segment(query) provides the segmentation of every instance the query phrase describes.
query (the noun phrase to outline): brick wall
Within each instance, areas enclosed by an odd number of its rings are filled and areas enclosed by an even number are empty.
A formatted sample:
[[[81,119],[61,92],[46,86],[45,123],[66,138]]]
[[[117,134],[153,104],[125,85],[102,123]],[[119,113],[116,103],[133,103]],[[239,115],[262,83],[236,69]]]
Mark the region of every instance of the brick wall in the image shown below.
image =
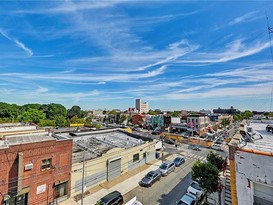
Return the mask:
[[[3,195],[11,191],[16,191],[18,180],[18,169],[21,169],[23,174],[22,181],[22,188],[26,188],[29,187],[28,203],[29,205],[40,204],[38,205],[47,204],[53,201],[53,195],[54,183],[60,183],[58,182],[68,181],[68,187],[70,187],[70,177],[72,158],[72,140],[57,141],[53,140],[51,141],[23,144],[9,147],[8,149],[1,149],[0,152],[0,204],[3,199]],[[52,168],[45,170],[41,170],[42,160],[52,158]],[[22,166],[21,168],[18,165],[18,156],[20,152],[23,153]],[[33,169],[29,170],[25,170],[24,167],[27,164],[33,164]],[[45,187],[46,188],[39,191],[42,193],[37,193],[41,187]],[[70,188],[69,189],[68,193],[70,193]]]

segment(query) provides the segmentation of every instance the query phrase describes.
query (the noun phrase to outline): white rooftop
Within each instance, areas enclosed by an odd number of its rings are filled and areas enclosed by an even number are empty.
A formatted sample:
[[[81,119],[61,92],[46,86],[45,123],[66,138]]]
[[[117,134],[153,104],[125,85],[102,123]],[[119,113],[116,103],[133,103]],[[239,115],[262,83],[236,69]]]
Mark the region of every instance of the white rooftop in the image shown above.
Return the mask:
[[[268,123],[249,123],[251,124],[246,127],[252,127],[254,136],[253,134],[252,138],[253,142],[249,142],[245,143],[245,141],[243,141],[238,145],[242,148],[267,152],[273,152],[273,133],[271,132],[267,132],[266,129],[266,125],[267,127]]]

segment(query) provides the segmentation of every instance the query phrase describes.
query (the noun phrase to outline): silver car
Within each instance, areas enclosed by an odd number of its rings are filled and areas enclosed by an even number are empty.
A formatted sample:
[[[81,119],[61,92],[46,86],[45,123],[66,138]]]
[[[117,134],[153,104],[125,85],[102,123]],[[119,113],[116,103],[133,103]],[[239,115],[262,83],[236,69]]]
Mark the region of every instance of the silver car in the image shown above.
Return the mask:
[[[148,172],[144,178],[142,178],[141,182],[140,180],[140,185],[147,187],[150,186],[157,181],[159,181],[161,177],[161,173],[157,171],[152,171]]]
[[[175,170],[175,165],[173,161],[167,161],[163,163],[162,163],[158,169],[158,170],[161,174],[162,176],[166,176],[171,172]]]

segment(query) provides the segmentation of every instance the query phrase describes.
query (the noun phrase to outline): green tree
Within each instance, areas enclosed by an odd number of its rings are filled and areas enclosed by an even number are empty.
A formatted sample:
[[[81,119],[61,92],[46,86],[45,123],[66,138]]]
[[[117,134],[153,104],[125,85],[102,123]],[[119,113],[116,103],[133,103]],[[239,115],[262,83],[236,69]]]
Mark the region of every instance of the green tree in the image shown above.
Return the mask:
[[[69,119],[73,118],[74,116],[79,117],[81,116],[81,108],[78,106],[74,106],[69,110],[67,115]]]
[[[37,103],[33,104],[26,104],[22,106],[22,108],[24,111],[28,111],[29,109],[33,109],[40,110],[41,109],[41,105]]]
[[[225,127],[230,124],[230,119],[226,118],[223,118],[221,121],[222,126]]]
[[[118,114],[116,110],[113,110],[108,113],[112,115],[117,115]]]
[[[240,116],[241,115],[237,114],[233,116],[234,121],[239,121],[240,120]]]
[[[242,113],[241,114],[242,118],[244,119],[248,119],[252,117],[253,117],[253,113],[251,111],[247,110]]]
[[[55,127],[55,120],[45,119],[41,119],[38,124],[39,124],[39,126],[43,127],[48,126]]]
[[[6,120],[10,121],[8,120],[13,120],[15,119],[21,114],[20,107],[15,104],[10,104],[2,102],[0,102],[0,118],[10,118]]]
[[[217,191],[219,178],[219,171],[215,165],[209,162],[203,163],[199,161],[198,161],[193,165],[192,170],[192,176],[193,180],[197,180],[200,185],[200,186],[206,190],[206,198],[207,200],[207,196],[212,193]]]
[[[218,154],[211,152],[207,155],[207,161],[215,165],[218,169],[218,170],[222,170],[223,162],[224,164],[224,159]]]
[[[100,129],[101,128],[101,124],[96,124],[96,129]]]
[[[39,123],[41,119],[42,120],[45,120],[46,118],[45,112],[44,114],[43,111],[31,108],[29,108],[27,112],[26,110],[21,116],[20,119],[25,122],[30,122]]]
[[[82,118],[86,118],[88,113],[88,111],[82,110],[81,109],[80,116],[78,117]]]
[[[171,113],[171,117],[179,117],[180,116],[180,112],[176,111],[172,112]]]
[[[61,116],[66,117],[67,115],[67,110],[64,106],[60,104],[51,103],[45,106],[46,105],[43,105],[41,107],[41,109],[44,109],[45,114],[46,112],[46,117],[49,119],[54,119],[56,115],[57,116]]]
[[[75,124],[81,123],[85,123],[85,120],[81,118],[79,118],[76,116],[75,116],[70,119],[70,123]]]
[[[120,119],[120,123],[124,123],[126,121],[127,117],[126,115],[121,115]]]
[[[91,124],[92,122],[92,116],[90,116],[86,118],[86,123]]]
[[[156,115],[158,113],[150,109],[148,113],[146,114],[152,115]]]
[[[56,115],[55,117],[54,115],[55,125],[55,126],[60,127],[65,127],[69,124],[68,123],[65,117],[64,116]]]

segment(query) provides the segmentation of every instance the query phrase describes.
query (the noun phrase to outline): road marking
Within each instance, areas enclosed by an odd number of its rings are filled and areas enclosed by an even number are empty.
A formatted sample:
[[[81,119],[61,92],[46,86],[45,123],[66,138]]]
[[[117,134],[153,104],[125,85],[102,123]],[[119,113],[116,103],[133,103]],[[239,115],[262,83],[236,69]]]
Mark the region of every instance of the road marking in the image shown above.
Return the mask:
[[[196,155],[192,158],[198,159],[198,155]]]

